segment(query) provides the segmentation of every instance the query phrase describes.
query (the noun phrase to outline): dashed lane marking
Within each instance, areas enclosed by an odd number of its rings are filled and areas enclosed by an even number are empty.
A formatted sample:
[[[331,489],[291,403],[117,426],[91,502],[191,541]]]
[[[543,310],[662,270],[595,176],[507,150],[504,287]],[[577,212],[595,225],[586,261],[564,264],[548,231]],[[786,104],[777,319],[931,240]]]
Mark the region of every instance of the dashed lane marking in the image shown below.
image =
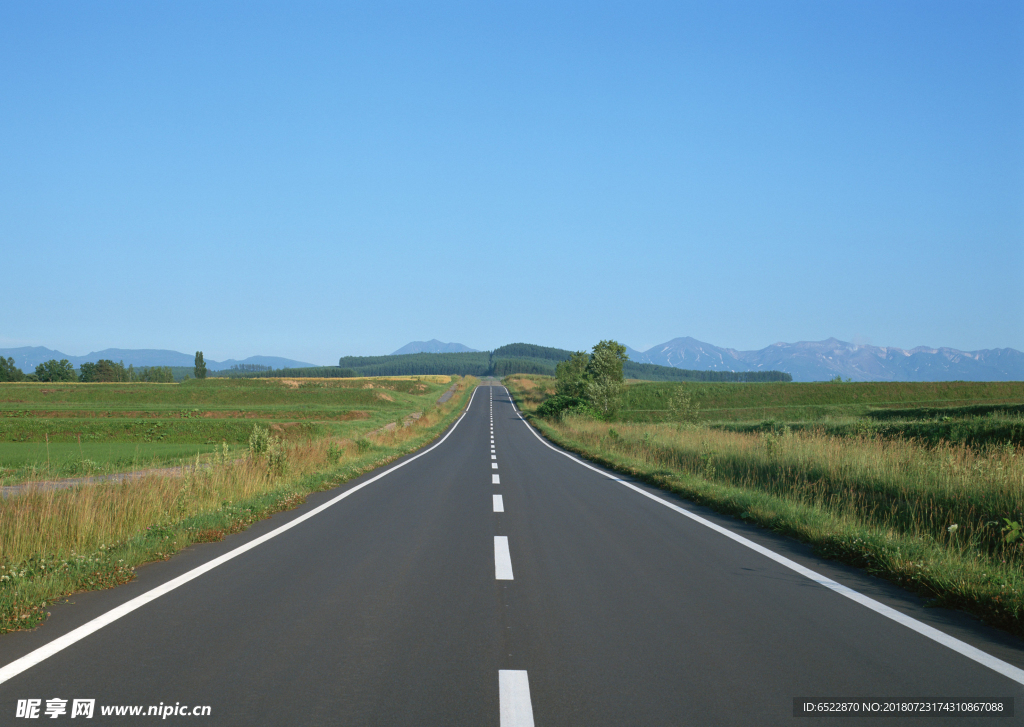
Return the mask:
[[[534,723],[527,671],[523,670],[499,670],[499,685],[500,727],[534,727]]]
[[[513,580],[513,575],[508,540],[507,536],[494,536],[494,543],[495,574],[497,580]]]

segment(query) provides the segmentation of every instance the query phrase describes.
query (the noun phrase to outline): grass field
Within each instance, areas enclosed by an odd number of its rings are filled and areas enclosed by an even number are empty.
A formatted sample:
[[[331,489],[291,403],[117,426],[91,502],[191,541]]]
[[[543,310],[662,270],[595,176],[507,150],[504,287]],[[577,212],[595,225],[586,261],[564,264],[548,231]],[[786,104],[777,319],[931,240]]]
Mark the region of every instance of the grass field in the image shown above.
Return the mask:
[[[196,464],[174,474],[155,472],[133,481],[117,479],[61,490],[32,486],[0,500],[0,632],[35,626],[47,616],[46,607],[58,598],[83,590],[106,588],[132,579],[136,565],[164,558],[193,543],[217,540],[271,514],[301,504],[309,493],[335,486],[424,445],[443,431],[466,405],[476,381],[445,376],[336,382],[252,380],[211,380],[175,385],[45,385],[0,385],[8,411],[32,412],[3,420],[16,425],[4,431],[29,440],[51,421],[104,419],[117,426],[144,426],[154,420],[216,425],[222,420],[202,417],[207,411],[229,412],[246,430],[246,440],[233,447],[221,442],[202,464],[195,463],[194,442],[82,442],[49,442],[51,470],[55,456],[71,463],[97,456],[110,467],[128,460],[137,463],[136,447],[152,460],[188,457]],[[0,442],[0,454],[13,464],[38,463],[47,448],[45,441]],[[318,429],[302,428],[291,414],[317,411]],[[445,404],[435,402],[453,384],[457,391]],[[172,416],[184,401],[191,405],[188,417]],[[102,417],[79,417],[81,411],[104,412]],[[159,414],[136,425],[140,412]],[[189,434],[168,425],[171,438]],[[53,395],[42,408],[37,406],[38,397]],[[265,434],[247,441],[255,426]],[[364,414],[357,418],[346,417],[356,407]],[[51,416],[53,412],[70,412],[74,417]],[[286,416],[267,418],[266,411]]]
[[[993,417],[1014,418],[1024,396],[1022,384],[788,384],[730,384],[731,392],[713,384],[702,393],[702,402],[713,403],[699,424],[631,420],[630,411],[610,422],[568,416],[558,421],[533,420],[549,438],[592,459],[725,512],[810,542],[823,554],[862,567],[933,598],[935,603],[966,609],[1003,628],[1024,636],[1024,543],[1013,535],[1013,523],[1024,522],[1024,451],[1012,433],[981,443],[944,439],[941,428],[952,423],[976,428]],[[756,400],[768,410],[797,412],[805,419],[815,407],[844,408],[844,420],[831,420],[829,414],[796,427],[777,420],[746,425],[732,417]],[[551,380],[536,377],[511,377],[507,382],[525,412],[533,411],[553,389]],[[627,387],[626,400],[648,404],[671,400],[672,390],[664,385],[637,384]],[[937,427],[932,438],[910,437],[896,430],[883,437],[870,427],[873,421],[879,426],[924,425]],[[919,419],[871,418],[871,410],[911,409]],[[960,407],[953,417],[935,415],[941,401]],[[890,392],[895,402],[880,398]],[[677,384],[693,390],[701,385]],[[787,403],[772,401],[773,393]],[[980,410],[969,407],[987,401]]]
[[[211,379],[173,384],[126,383],[95,384],[0,383],[0,485],[13,485],[29,480],[111,472],[173,464],[217,450],[225,443],[231,446],[245,445],[255,423],[266,427],[281,438],[358,437],[411,414],[426,410],[450,384],[447,376],[372,379]]]
[[[950,409],[953,413],[969,405],[1019,405],[1024,403],[1024,382],[917,382],[709,384],[697,383],[675,384],[636,382],[627,387],[619,418],[625,421],[665,421],[669,416],[669,402],[673,393],[681,386],[699,403],[705,420],[715,422],[737,421],[746,422],[774,419],[789,422],[813,421],[829,418],[845,419],[865,416],[879,409]]]

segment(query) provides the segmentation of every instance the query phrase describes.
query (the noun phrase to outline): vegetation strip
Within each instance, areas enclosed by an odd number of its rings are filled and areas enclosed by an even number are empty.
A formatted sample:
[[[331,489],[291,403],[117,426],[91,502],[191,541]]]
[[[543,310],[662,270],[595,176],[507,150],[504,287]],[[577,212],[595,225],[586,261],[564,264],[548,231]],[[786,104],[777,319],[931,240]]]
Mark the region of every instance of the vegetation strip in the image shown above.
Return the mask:
[[[1024,636],[1024,555],[1019,534],[1024,489],[1020,483],[1024,462],[1017,447],[981,453],[947,444],[929,460],[923,448],[900,442],[875,442],[820,436],[727,433],[691,425],[623,424],[570,415],[558,420],[531,416],[531,420],[549,440],[596,463],[715,509],[812,544],[819,555],[852,564],[930,598],[932,604],[962,609],[1019,636]],[[512,377],[508,385],[524,414],[544,399]],[[891,473],[888,478],[866,477],[872,467]],[[934,470],[932,481],[917,481],[917,472]],[[865,458],[859,470],[854,454]],[[872,463],[872,456],[891,458]]]
[[[430,408],[413,424],[354,441],[323,438],[288,443],[271,436],[258,426],[250,438],[249,454],[243,462],[221,461],[208,468],[195,467],[183,477],[150,477],[134,483],[103,483],[68,491],[32,491],[0,502],[0,633],[34,627],[46,618],[48,605],[77,592],[107,588],[132,580],[136,566],[169,557],[190,544],[220,540],[278,512],[299,506],[310,493],[330,489],[408,454],[435,439],[457,417],[472,394],[475,379],[462,379],[462,392],[444,404]]]

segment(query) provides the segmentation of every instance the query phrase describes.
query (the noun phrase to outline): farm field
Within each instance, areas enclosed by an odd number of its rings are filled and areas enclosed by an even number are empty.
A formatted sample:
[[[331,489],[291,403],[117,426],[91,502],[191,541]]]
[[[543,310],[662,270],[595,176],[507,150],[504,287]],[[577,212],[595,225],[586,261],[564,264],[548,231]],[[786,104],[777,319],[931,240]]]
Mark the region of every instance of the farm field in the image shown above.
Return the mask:
[[[713,422],[747,422],[773,419],[794,422],[862,417],[879,410],[945,410],[954,415],[967,406],[1016,406],[1018,413],[1024,410],[1024,382],[954,382],[762,383],[672,383],[632,382],[626,389],[619,417],[625,421],[664,421],[668,419],[671,395],[681,387],[699,402],[704,419]]]
[[[554,441],[593,460],[716,509],[814,544],[820,554],[862,567],[924,595],[936,604],[965,609],[1000,627],[1024,637],[1024,449],[1021,444],[1024,383],[943,384],[630,384],[625,387],[622,410],[611,422],[576,416],[548,419],[532,416],[534,424]],[[554,390],[553,378],[516,376],[505,381],[525,412],[532,413]],[[669,404],[680,389],[701,404],[699,417],[682,417]],[[792,418],[742,422],[739,413],[752,411],[757,404],[767,413],[789,412]]]
[[[450,376],[330,380],[306,379],[211,379],[173,384],[130,383],[72,384],[11,383],[0,385],[0,487],[32,480],[106,473],[178,464],[187,459],[246,444],[256,423],[285,440],[334,436],[355,438],[426,409],[450,384]]]

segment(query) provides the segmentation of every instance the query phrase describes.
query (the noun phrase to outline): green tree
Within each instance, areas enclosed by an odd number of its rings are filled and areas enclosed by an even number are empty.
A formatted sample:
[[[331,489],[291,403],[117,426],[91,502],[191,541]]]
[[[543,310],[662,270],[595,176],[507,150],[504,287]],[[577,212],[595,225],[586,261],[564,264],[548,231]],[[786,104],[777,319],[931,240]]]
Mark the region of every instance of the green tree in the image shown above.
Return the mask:
[[[77,381],[78,378],[71,363],[66,358],[59,361],[52,359],[44,363],[37,365],[35,372],[37,379],[44,382],[54,382]]]
[[[173,383],[174,379],[173,373],[171,367],[167,366],[157,366],[153,367],[143,367],[137,375],[138,380],[146,382],[165,383]]]
[[[196,379],[205,379],[207,374],[207,370],[202,351],[197,351],[195,356],[194,375]]]
[[[16,366],[13,358],[6,358],[0,357],[0,382],[17,381],[22,381],[25,377],[24,373]]]
[[[97,364],[92,362],[83,362],[79,368],[79,381],[89,383],[97,381],[96,374]]]
[[[623,365],[628,360],[625,346],[611,340],[605,340],[594,346],[586,371],[586,395],[596,410],[607,419],[613,417],[619,407],[623,386]]]
[[[79,379],[83,382],[122,382],[130,380],[128,372],[122,362],[113,362],[112,360],[102,359],[94,363],[85,362],[81,365]]]
[[[583,398],[586,394],[587,367],[591,357],[585,352],[581,351],[570,354],[570,358],[557,364],[556,371],[556,390],[558,394],[570,397]]]

